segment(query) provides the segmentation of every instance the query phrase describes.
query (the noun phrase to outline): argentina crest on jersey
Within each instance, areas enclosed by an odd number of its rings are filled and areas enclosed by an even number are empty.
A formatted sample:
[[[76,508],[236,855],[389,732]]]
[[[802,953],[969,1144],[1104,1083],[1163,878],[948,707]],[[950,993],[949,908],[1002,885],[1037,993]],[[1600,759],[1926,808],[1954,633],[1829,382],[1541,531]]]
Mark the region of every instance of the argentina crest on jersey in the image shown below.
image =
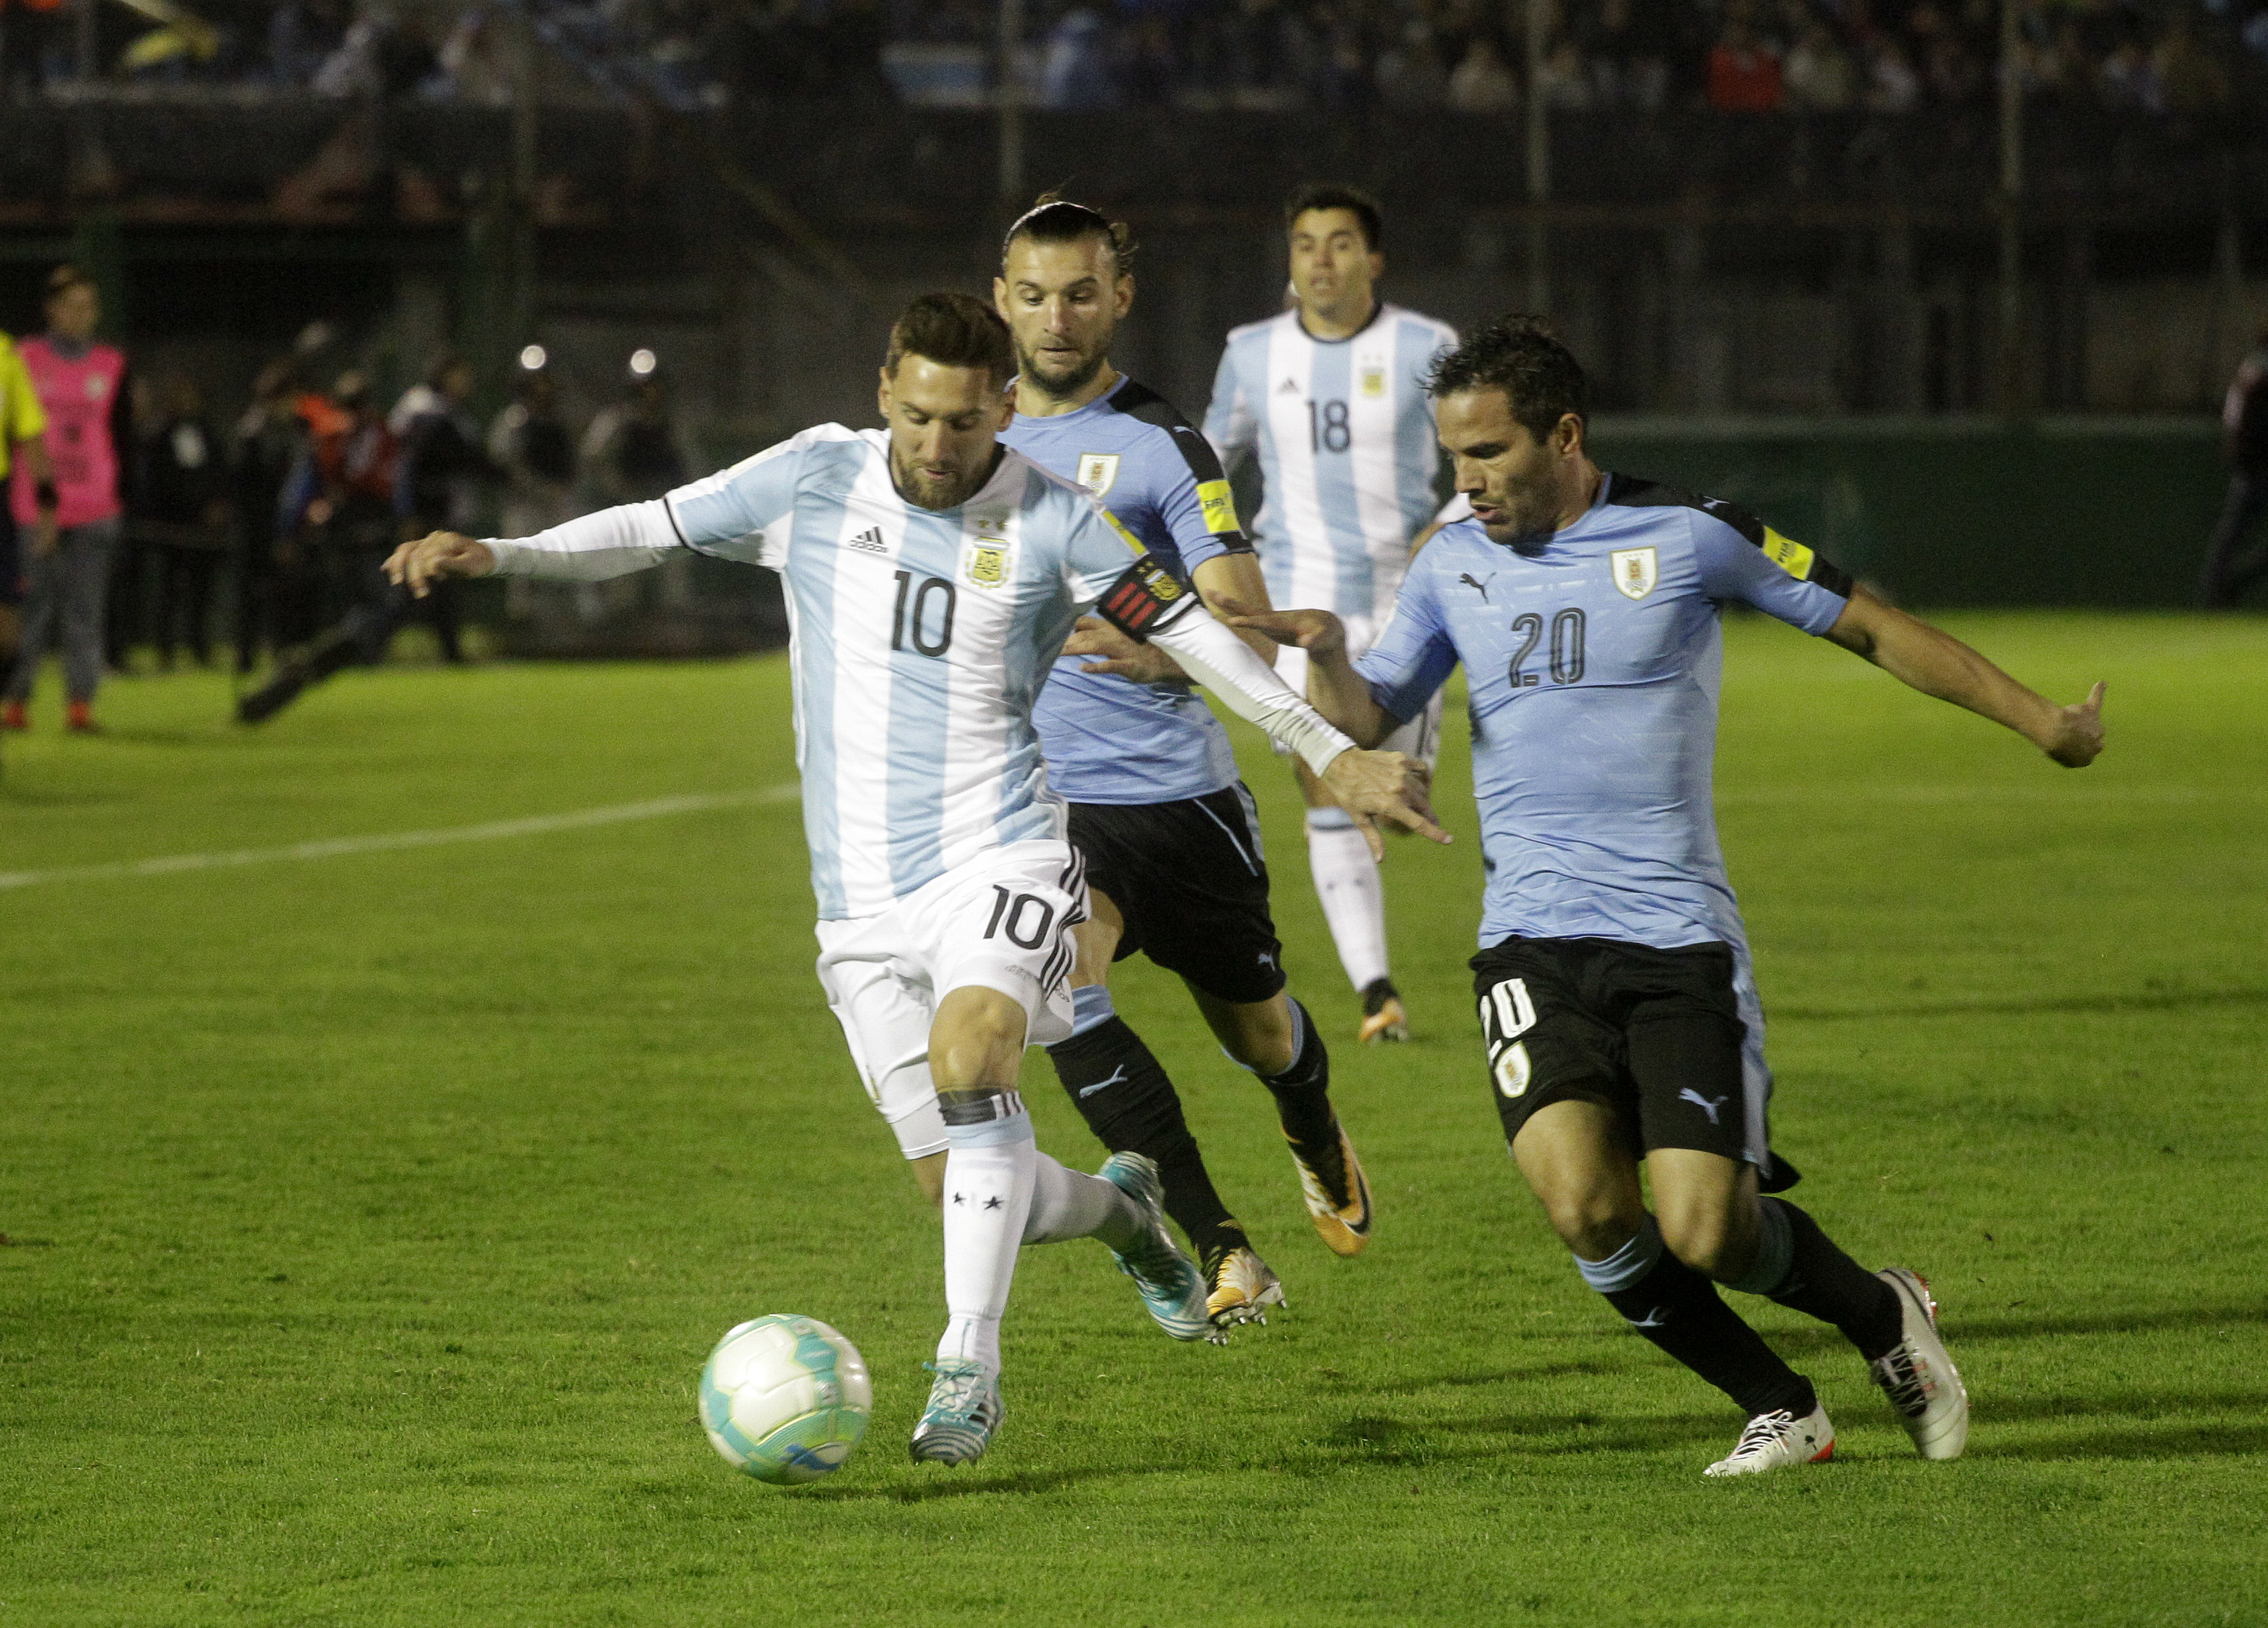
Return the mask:
[[[1646,546],[1610,551],[1609,558],[1614,586],[1625,598],[1639,601],[1652,592],[1658,581],[1658,559],[1656,548]]]
[[[971,586],[988,590],[1000,587],[1009,580],[1012,547],[1010,538],[1010,522],[1007,512],[988,510],[969,514],[969,535],[963,547],[961,576]]]

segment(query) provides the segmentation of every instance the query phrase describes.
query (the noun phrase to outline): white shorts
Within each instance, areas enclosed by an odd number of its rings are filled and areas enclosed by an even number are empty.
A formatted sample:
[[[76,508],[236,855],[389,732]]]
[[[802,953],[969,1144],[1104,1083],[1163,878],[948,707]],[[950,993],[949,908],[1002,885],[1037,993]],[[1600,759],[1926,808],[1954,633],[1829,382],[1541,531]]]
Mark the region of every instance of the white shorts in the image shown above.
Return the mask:
[[[1042,838],[1011,844],[936,879],[879,916],[817,922],[819,976],[870,1098],[910,1160],[943,1151],[946,1139],[928,1064],[931,1026],[938,1006],[954,989],[975,986],[996,990],[1019,1001],[1027,1018],[1027,1044],[1048,1045],[1069,1037],[1072,1014],[1068,977],[1076,956],[1071,929],[1087,917],[1084,863],[1067,842]]]
[[[1381,741],[1377,749],[1402,753],[1424,762],[1429,773],[1437,766],[1443,704],[1442,692],[1437,690],[1424,711],[1400,726]],[[1275,666],[1279,677],[1292,689],[1305,697],[1308,664],[1308,653],[1295,647],[1279,647]],[[1378,630],[1373,619],[1363,616],[1343,616],[1349,660],[1358,658],[1369,648]],[[1275,748],[1279,757],[1292,755],[1281,744]]]

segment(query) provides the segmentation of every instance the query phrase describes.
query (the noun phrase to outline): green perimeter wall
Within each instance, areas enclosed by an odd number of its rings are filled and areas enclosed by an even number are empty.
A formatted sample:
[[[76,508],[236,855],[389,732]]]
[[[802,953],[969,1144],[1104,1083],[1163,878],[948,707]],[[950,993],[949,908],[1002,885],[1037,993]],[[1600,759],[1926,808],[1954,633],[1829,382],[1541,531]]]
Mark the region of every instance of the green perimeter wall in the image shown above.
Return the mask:
[[[1920,606],[2174,606],[2190,604],[2225,490],[2217,424],[2212,418],[2043,418],[2023,422],[1968,418],[1735,419],[1691,420],[1602,416],[1591,427],[1592,453],[1603,466],[1738,503],[1906,603]]]

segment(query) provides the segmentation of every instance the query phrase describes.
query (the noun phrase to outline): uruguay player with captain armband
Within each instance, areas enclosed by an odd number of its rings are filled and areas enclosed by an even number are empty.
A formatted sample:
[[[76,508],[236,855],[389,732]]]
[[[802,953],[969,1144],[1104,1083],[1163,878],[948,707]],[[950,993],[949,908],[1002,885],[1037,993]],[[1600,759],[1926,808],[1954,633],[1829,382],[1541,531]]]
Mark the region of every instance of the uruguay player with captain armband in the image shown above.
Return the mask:
[[[1208,1331],[1205,1279],[1165,1231],[1156,1167],[1141,1154],[1116,1153],[1092,1177],[1040,1154],[1015,1087],[1022,1050],[1070,1035],[1072,929],[1086,914],[1086,885],[1032,725],[1033,702],[1079,615],[1090,608],[1134,638],[1154,642],[1235,710],[1294,750],[1348,807],[1434,836],[1418,765],[1400,755],[1355,750],[1181,582],[1134,546],[1086,491],[998,444],[1012,412],[1011,338],[998,314],[965,294],[931,294],[912,302],[893,328],[878,394],[886,431],[821,425],[659,500],[616,506],[513,542],[438,534],[397,549],[387,574],[420,594],[439,576],[521,575],[594,581],[657,565],[686,549],[777,570],[785,584],[803,813],[818,908],[819,975],[868,1092],[943,1214],[947,1326],[931,1366],[938,1377],[911,1444],[915,1459],[961,1464],[982,1455],[1001,1418],[999,1327],[1020,1245],[1092,1235],[1108,1245],[1167,1334],[1194,1341]],[[946,1157],[940,1168],[902,1129],[942,1119]]]

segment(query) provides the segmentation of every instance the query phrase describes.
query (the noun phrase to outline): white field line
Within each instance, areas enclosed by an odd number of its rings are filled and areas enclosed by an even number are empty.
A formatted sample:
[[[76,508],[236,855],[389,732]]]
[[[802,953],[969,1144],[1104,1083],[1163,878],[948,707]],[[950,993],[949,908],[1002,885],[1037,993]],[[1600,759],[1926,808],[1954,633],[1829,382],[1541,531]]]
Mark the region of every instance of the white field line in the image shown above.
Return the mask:
[[[198,853],[49,869],[0,873],[0,889],[12,889],[62,881],[159,875],[497,840],[605,826],[711,810],[788,802],[799,796],[799,785],[788,783],[740,792],[682,795],[634,803],[449,828],[319,840],[276,847]]]

